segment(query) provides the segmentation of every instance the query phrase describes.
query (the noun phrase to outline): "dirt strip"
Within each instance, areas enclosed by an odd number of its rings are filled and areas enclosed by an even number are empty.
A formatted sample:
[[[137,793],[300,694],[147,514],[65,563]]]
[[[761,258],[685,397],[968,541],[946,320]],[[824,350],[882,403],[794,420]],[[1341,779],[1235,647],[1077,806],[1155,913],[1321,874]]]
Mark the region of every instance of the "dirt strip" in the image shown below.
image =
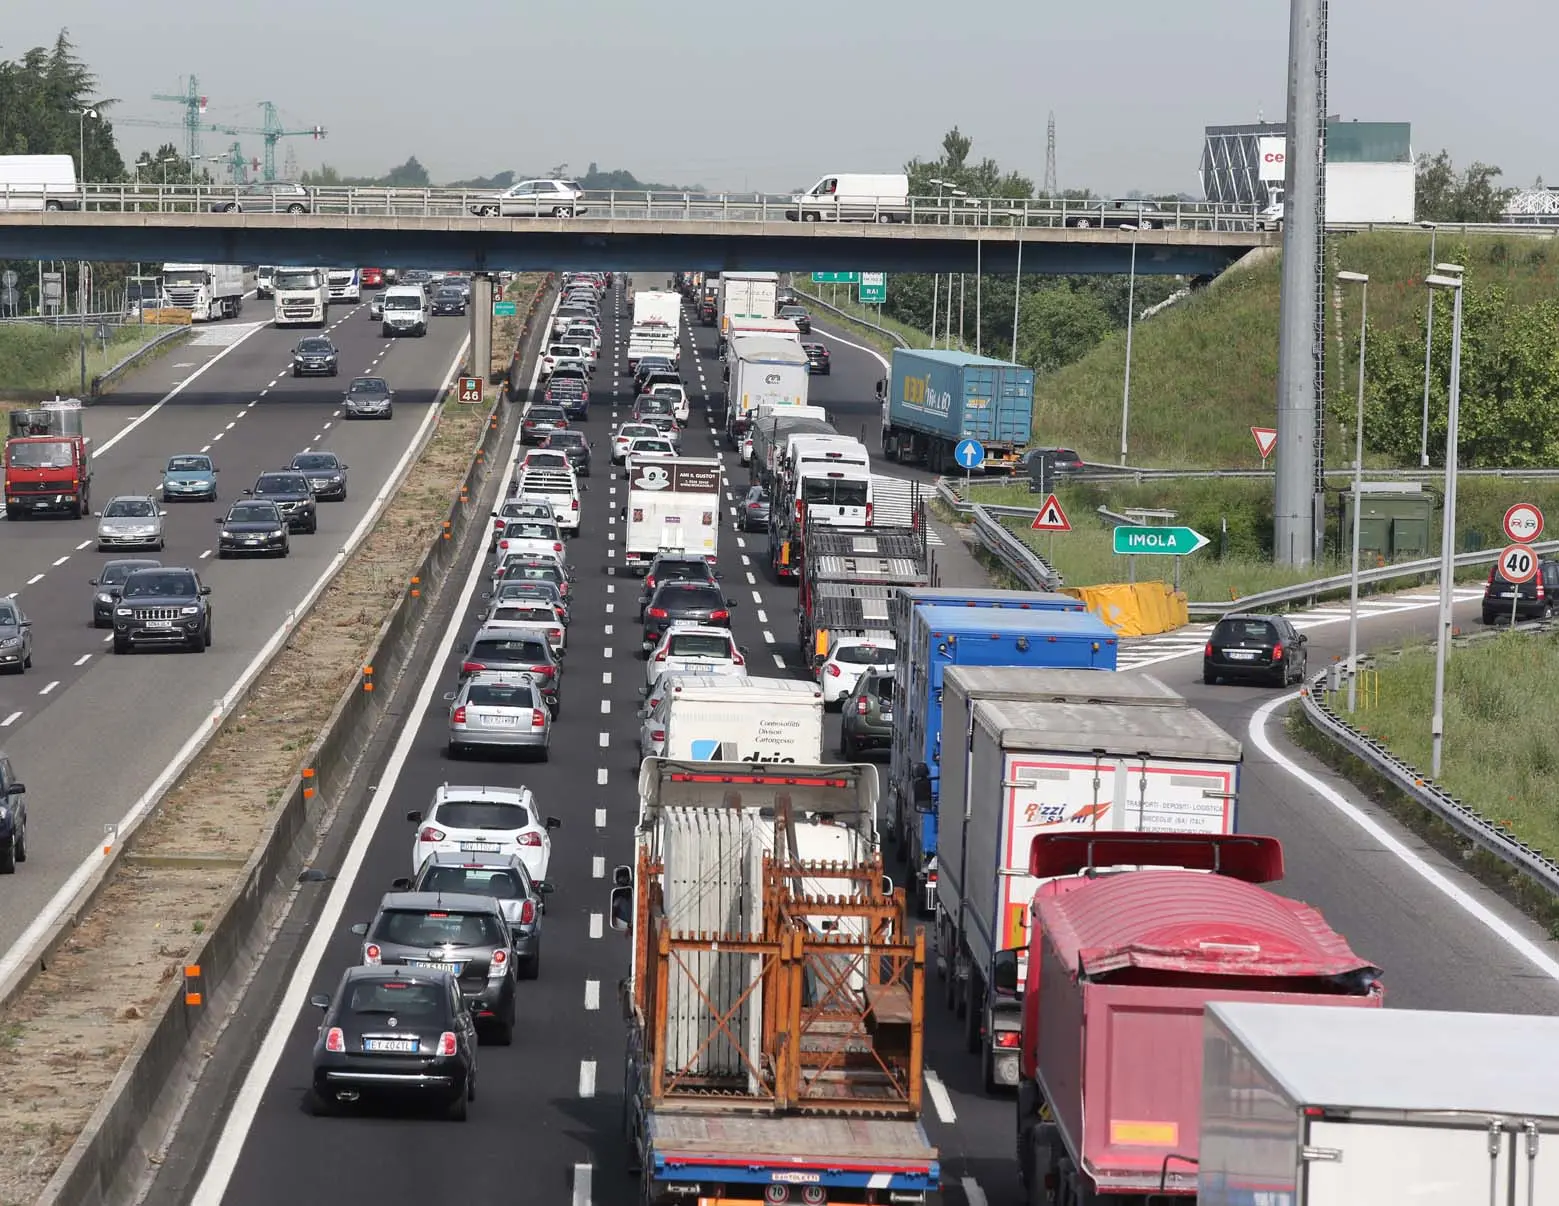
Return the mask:
[[[446,401],[430,443],[375,527],[258,681],[247,700],[143,825],[131,855],[124,858],[78,930],[0,1018],[0,1131],[7,1157],[0,1161],[0,1204],[16,1206],[32,1203],[47,1184],[144,1031],[144,1017],[180,970],[185,956],[236,885],[286,787],[300,771],[300,759],[327,721],[417,567],[465,478],[487,423],[488,406],[462,405]],[[509,289],[522,315],[547,279],[541,273],[518,276]]]

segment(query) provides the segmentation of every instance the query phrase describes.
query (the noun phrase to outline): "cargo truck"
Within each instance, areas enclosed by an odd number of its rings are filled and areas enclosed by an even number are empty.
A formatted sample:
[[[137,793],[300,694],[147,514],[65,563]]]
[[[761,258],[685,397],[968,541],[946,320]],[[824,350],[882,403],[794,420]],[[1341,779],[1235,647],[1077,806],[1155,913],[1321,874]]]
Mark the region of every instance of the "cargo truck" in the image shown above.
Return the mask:
[[[774,272],[724,272],[718,279],[717,321],[722,339],[729,335],[731,321],[738,318],[773,320],[776,314],[776,296],[778,288],[778,274]]]
[[[790,435],[804,433],[826,435],[838,435],[831,422],[815,413],[819,409],[808,405],[803,413],[778,408],[771,410],[760,419],[754,421],[749,429],[752,437],[752,452],[750,460],[750,481],[762,485],[773,495],[777,490],[783,450]]]
[[[1559,1017],[1416,1010],[1335,1011],[1318,1006],[1214,1001],[1205,1008],[1198,1201],[1206,1206],[1355,1206],[1362,1203],[1410,1203],[1414,1206],[1535,1206],[1559,1202],[1559,1090],[1552,1072],[1559,1055]]]
[[[645,457],[629,464],[628,500],[619,512],[624,525],[624,563],[634,573],[643,573],[660,551],[674,551],[703,556],[713,564],[717,555],[723,463],[717,458],[673,457]]]
[[[826,654],[834,636],[881,631],[891,637],[891,595],[897,589],[929,586],[932,571],[923,506],[917,505],[909,527],[838,528],[814,525],[806,529],[800,556],[791,555],[804,571],[798,590],[798,646],[814,665],[818,654]]]
[[[3,480],[6,518],[15,521],[41,514],[66,514],[79,520],[91,513],[92,451],[89,437],[83,435],[80,403],[71,400],[44,404],[38,408],[11,412],[8,417],[8,435],[4,447]]]
[[[1028,876],[1029,851],[1035,835],[1072,830],[1231,833],[1235,831],[1242,745],[1159,681],[1144,675],[986,667],[949,667],[943,678],[943,739],[939,814],[937,947],[940,970],[946,968],[946,1002],[963,1019],[965,1048],[980,1058],[985,1091],[1013,1088],[1018,1082],[1022,992],[995,992],[994,961],[1016,951],[1020,986],[1026,963],[1028,906],[1039,884]]]
[[[874,522],[873,477],[869,467],[851,461],[843,445],[835,445],[839,460],[813,459],[786,466],[772,489],[768,537],[771,568],[779,579],[793,578],[803,572],[808,530],[831,527],[853,531],[868,530]],[[863,458],[866,452],[857,442],[850,442]]]
[[[914,606],[893,633],[899,654],[892,754],[890,798],[900,850],[913,877],[914,896],[926,916],[935,916],[939,865],[937,854],[939,776],[941,759],[943,671],[953,664],[1115,670],[1118,638],[1100,619],[1075,607],[1076,599],[1033,591],[1034,610],[969,606]],[[1044,609],[1051,599],[1054,610]]]
[[[1276,838],[1262,836],[1089,831],[1040,835],[1032,843],[1028,874],[1043,882],[1031,903],[1016,1115],[1018,1172],[1030,1204],[1057,1202],[1147,1206],[1196,1196],[1202,1093],[1203,1012],[1210,1002],[1259,1001],[1373,1009],[1383,1003],[1379,969],[1357,955],[1313,907],[1262,888],[1283,876],[1282,847]],[[997,991],[1018,991],[1016,957],[1004,955],[997,968]],[[1266,1101],[1252,1097],[1243,1125],[1265,1119]],[[1350,1205],[1407,1201],[1390,1194],[1349,1199]]]
[[[750,428],[756,412],[763,408],[778,413],[808,405],[809,389],[808,361],[799,344],[769,336],[739,336],[729,340],[723,368],[726,407],[725,434],[732,447],[737,446]]]
[[[272,285],[274,297],[274,325],[278,327],[303,326],[322,327],[326,325],[330,300],[325,268],[319,267],[277,267],[273,274]]]
[[[963,439],[974,440],[984,446],[984,462],[976,472],[1009,475],[1016,469],[1021,450],[1031,438],[1034,376],[1031,368],[965,352],[896,348],[889,379],[878,383],[877,390],[882,407],[882,453],[891,461],[922,464],[933,473],[944,474],[964,471],[955,461],[954,450]]]
[[[360,270],[356,268],[328,269],[327,276],[327,283],[329,298],[332,303],[357,304],[361,301],[362,279]]]
[[[210,321],[238,315],[241,310],[245,291],[243,266],[234,264],[209,264],[165,263],[161,268],[164,294],[168,305],[190,311],[193,321]]]
[[[796,765],[768,769],[651,758],[641,765],[635,863],[614,868],[609,924],[630,939],[630,968],[620,992],[628,1032],[624,1076],[623,1140],[644,1206],[700,1202],[723,1206],[750,1206],[760,1202],[937,1203],[941,1188],[940,1160],[922,1124],[924,937],[908,924],[903,893],[886,880],[876,846],[877,775],[870,765]]]
[[[823,698],[816,684],[792,679],[680,673],[663,693],[644,687],[650,702],[639,714],[645,723],[642,754],[705,762],[756,764],[777,763],[811,765],[823,762]]]
[[[665,327],[673,336],[680,332],[682,300],[678,293],[666,291],[644,290],[635,293],[633,297],[632,327]]]

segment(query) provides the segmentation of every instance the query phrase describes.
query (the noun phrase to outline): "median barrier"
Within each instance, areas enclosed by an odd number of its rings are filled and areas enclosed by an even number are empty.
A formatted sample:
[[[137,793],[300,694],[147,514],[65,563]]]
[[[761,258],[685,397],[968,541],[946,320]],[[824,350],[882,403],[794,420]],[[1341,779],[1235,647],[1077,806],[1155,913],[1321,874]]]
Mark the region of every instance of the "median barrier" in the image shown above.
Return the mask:
[[[193,327],[187,324],[181,325],[172,325],[166,330],[131,352],[103,373],[93,378],[90,385],[88,404],[102,394],[105,387],[119,376],[133,368],[144,358],[157,349],[190,336]]]
[[[272,815],[265,838],[245,866],[240,879],[184,963],[199,970],[200,1001],[188,1001],[186,981],[177,977],[152,1009],[150,1024],[34,1206],[105,1206],[133,1199],[199,1075],[229,1009],[260,959],[273,928],[290,906],[300,870],[322,836],[325,821],[340,822],[344,814],[331,817],[372,748],[381,722],[397,714],[395,684],[408,669],[428,617],[438,605],[447,573],[474,525],[484,530],[489,507],[481,499],[494,471],[505,472],[500,453],[518,415],[495,395],[470,467],[445,520],[435,528],[427,554],[383,625],[359,675],[344,691],[320,737],[310,747]],[[133,833],[120,845],[120,858],[133,851]],[[78,918],[92,908],[90,898],[72,913]],[[538,293],[550,294],[551,277]]]

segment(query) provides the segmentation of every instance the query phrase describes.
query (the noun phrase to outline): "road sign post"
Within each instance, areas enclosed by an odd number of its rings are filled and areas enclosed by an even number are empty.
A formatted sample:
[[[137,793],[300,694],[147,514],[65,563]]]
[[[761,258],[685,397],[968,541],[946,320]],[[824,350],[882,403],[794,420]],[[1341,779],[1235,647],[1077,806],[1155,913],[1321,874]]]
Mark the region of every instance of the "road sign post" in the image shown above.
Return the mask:
[[[882,272],[863,272],[859,274],[858,289],[858,300],[862,305],[881,304],[886,301],[887,287],[886,274]]]
[[[1276,429],[1252,426],[1250,430],[1255,441],[1262,461],[1262,468],[1266,469],[1266,464],[1275,446],[1278,434]]]
[[[959,441],[955,447],[954,454],[955,462],[965,471],[965,498],[970,501],[971,477],[972,471],[982,466],[985,459],[985,451],[983,445],[978,441],[966,438]]]
[[[458,382],[457,401],[464,404],[480,404],[482,400],[482,380],[478,377],[461,377]]]
[[[1031,523],[1031,530],[1049,532],[1049,560],[1054,564],[1055,533],[1060,532],[1071,532],[1071,526],[1060,503],[1054,493],[1049,493]]]
[[[1116,555],[1130,556],[1145,555],[1186,556],[1209,544],[1211,540],[1188,526],[1146,526],[1124,525],[1113,529],[1113,550]]]
[[[1533,579],[1538,571],[1538,558],[1532,549],[1525,544],[1512,544],[1501,551],[1497,565],[1498,574],[1512,585],[1512,601],[1511,624],[1516,624],[1521,585]]]
[[[857,270],[847,272],[812,272],[811,279],[813,284],[860,284],[861,274]]]
[[[517,316],[517,303],[513,301],[495,301],[493,304],[493,317],[512,317]]]
[[[1508,539],[1516,544],[1525,544],[1534,541],[1542,534],[1545,525],[1543,513],[1536,505],[1528,503],[1518,503],[1508,509],[1503,518],[1503,529]]]

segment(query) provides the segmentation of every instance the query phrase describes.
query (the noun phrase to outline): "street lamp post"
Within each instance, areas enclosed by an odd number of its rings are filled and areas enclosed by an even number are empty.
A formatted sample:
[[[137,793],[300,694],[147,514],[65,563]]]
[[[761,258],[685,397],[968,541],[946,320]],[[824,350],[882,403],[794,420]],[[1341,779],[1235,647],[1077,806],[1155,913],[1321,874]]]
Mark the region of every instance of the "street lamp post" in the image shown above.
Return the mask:
[[[1421,437],[1421,468],[1429,467],[1427,447],[1429,420],[1432,350],[1432,339],[1435,293],[1432,288],[1428,293],[1426,312],[1426,340],[1423,393]],[[1431,242],[1429,261],[1432,272],[1434,267],[1437,233],[1437,224],[1423,221],[1422,226],[1430,230]]]
[[[1138,227],[1134,224],[1123,224],[1122,229],[1129,229],[1134,233],[1131,248],[1125,352],[1125,363],[1120,451],[1120,463],[1123,467],[1127,464],[1132,350],[1134,321],[1134,290]]]
[[[78,175],[83,188],[87,178],[85,170],[85,122],[89,119],[96,120],[99,116],[98,110],[90,107],[78,108]]]
[[[940,273],[935,273],[933,277],[933,310],[930,329],[932,337],[931,347],[935,348],[940,290]],[[938,210],[940,211],[944,190],[953,186],[950,182],[937,178],[932,178],[927,182],[937,187]],[[937,221],[943,225],[946,221],[946,215],[939,212]]]
[[[1016,364],[1018,339],[1021,297],[1022,263],[1023,239],[1017,240],[1017,264],[1014,289],[1014,309],[1010,361]]]
[[[1450,290],[1453,296],[1451,365],[1449,375],[1447,436],[1441,558],[1433,707],[1431,724],[1432,734],[1431,778],[1438,780],[1441,772],[1444,729],[1444,703],[1446,658],[1451,635],[1454,591],[1456,502],[1463,295],[1463,283],[1460,275],[1437,273],[1426,276],[1426,283],[1432,290]]]
[[[1350,605],[1349,612],[1347,706],[1350,713],[1355,710],[1358,649],[1358,621],[1362,487],[1365,368],[1365,350],[1367,335],[1367,303],[1369,275],[1342,270],[1336,274],[1339,282],[1359,283],[1361,287],[1361,308],[1357,406],[1355,421],[1355,453],[1351,529]]]

